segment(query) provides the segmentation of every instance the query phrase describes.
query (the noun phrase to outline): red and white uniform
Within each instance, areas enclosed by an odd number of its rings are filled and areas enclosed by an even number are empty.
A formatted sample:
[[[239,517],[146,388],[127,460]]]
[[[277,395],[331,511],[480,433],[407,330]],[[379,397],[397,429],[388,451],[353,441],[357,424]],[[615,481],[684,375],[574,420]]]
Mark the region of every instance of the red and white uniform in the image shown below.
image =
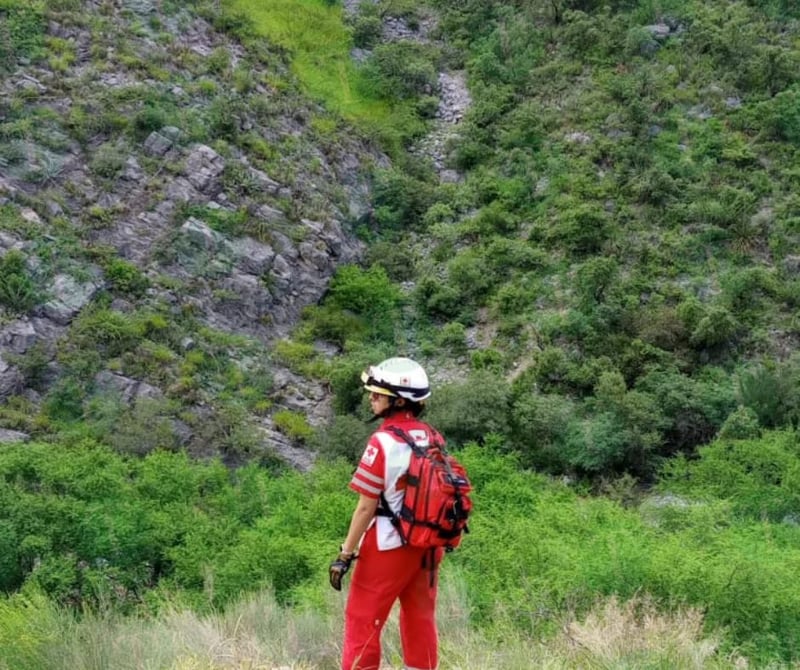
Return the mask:
[[[351,583],[345,613],[345,628],[342,670],[377,670],[380,666],[380,633],[395,601],[400,600],[400,629],[405,667],[409,670],[432,670],[438,666],[438,636],[435,618],[437,583],[435,571],[443,552],[401,545],[401,538],[388,517],[376,516],[362,540]],[[350,482],[350,488],[366,497],[379,498],[382,492],[392,511],[398,512],[402,504],[411,451],[407,443],[385,428],[397,425],[420,446],[425,447],[441,437],[409,412],[391,415],[370,438],[361,460]]]

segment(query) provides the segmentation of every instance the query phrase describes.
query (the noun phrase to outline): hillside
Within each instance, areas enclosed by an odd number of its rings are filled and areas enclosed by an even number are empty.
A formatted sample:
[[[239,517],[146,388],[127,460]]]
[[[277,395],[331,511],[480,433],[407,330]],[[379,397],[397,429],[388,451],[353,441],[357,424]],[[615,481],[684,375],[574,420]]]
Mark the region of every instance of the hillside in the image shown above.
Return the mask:
[[[553,667],[779,667],[800,660],[800,526],[800,196],[800,8],[785,0],[0,0],[0,576],[0,669],[121,668],[336,667],[342,602],[327,592],[325,568],[347,525],[352,499],[344,485],[371,426],[358,372],[388,355],[409,354],[425,365],[435,388],[426,415],[464,459],[476,486],[473,532],[444,568],[446,667],[519,668],[536,656]],[[252,608],[266,609],[285,628],[257,628]]]
[[[272,423],[265,418],[278,397],[284,411],[302,411],[312,423],[326,417],[324,388],[307,382],[298,392],[292,376],[271,362],[271,346],[291,329],[303,308],[320,300],[337,265],[358,260],[364,245],[352,235],[352,224],[369,210],[368,170],[387,161],[373,146],[300,92],[283,51],[249,35],[245,26],[213,10],[211,4],[64,2],[46,4],[4,3],[3,93],[0,132],[0,180],[3,260],[0,270],[3,425],[36,438],[75,430],[118,442],[120,450],[144,453],[155,447],[186,447],[194,453],[269,458]]]
[[[692,451],[724,430],[744,437],[799,421],[798,298],[800,294],[797,181],[798,149],[798,14],[791,4],[747,2],[453,2],[433,2],[441,17],[432,32],[437,48],[427,54],[431,69],[466,70],[472,103],[448,152],[448,166],[463,178],[450,181],[417,154],[375,175],[375,241],[366,257],[407,290],[380,318],[396,323],[390,336],[360,337],[356,331],[326,333],[326,315],[337,307],[335,299],[306,321],[310,331],[345,345],[345,363],[364,359],[353,343],[381,343],[386,351],[398,347],[423,358],[449,383],[431,406],[431,417],[455,441],[484,440],[489,431],[527,464],[556,473],[612,477],[626,471],[648,481],[664,457]],[[388,71],[409,87],[401,94],[423,104],[425,88],[414,88],[422,63]],[[411,20],[424,23],[424,10],[411,8]],[[374,10],[367,4],[359,21],[367,22]]]
[[[311,19],[265,40],[277,24],[239,4],[84,3],[70,0],[28,7],[7,0],[2,137],[3,245],[2,418],[5,428],[38,437],[84,430],[141,453],[158,446],[237,458],[280,452],[297,465],[309,465],[308,443],[333,454],[353,448],[330,437],[355,431],[350,418],[359,405],[355,373],[368,362],[398,350],[421,359],[444,388],[431,412],[458,443],[494,432],[528,464],[558,472],[651,476],[659,458],[708,442],[731,416],[757,429],[784,426],[797,419],[798,362],[797,99],[797,19],[791,12],[736,3],[685,3],[653,9],[596,10],[591,3],[368,4],[340,8],[308,3]],[[326,58],[314,60],[316,23],[333,32],[337,15],[351,27],[355,51],[338,37],[319,42]],[[333,68],[349,98],[330,100],[331,112],[301,93],[312,89],[324,105],[328,88],[314,83]]]

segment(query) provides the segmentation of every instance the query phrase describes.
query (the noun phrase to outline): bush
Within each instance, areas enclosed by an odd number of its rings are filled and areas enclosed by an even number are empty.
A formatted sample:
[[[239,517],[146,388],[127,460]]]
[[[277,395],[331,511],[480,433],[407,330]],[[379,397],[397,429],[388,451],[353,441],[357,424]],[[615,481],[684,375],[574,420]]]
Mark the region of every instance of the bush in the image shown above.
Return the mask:
[[[12,249],[0,258],[0,304],[15,313],[22,314],[26,313],[36,305],[40,298],[30,272],[27,267],[25,258],[21,252]]]
[[[764,519],[781,522],[787,515],[795,519],[800,518],[800,453],[796,434],[789,432],[772,432],[759,439],[720,439],[698,449],[698,459],[690,460],[679,458],[664,464],[660,488],[701,498],[712,497],[730,501],[735,512],[756,521]]]
[[[737,390],[740,402],[755,414],[760,425],[765,428],[772,428],[785,426],[800,419],[800,399],[797,392],[800,387],[800,365],[796,358],[782,364],[770,361],[744,369],[739,374],[737,380]]]
[[[382,97],[398,99],[412,98],[431,93],[437,86],[437,76],[433,61],[434,55],[428,46],[406,40],[401,40],[377,45],[367,66],[367,77],[370,84]]]
[[[556,394],[541,394],[533,392],[521,395],[514,403],[511,413],[512,435],[512,444],[520,455],[521,464],[556,473],[568,470],[569,466],[563,450],[563,446],[571,419],[575,416],[577,407],[574,402],[567,398]]]
[[[717,305],[708,308],[698,322],[690,336],[690,343],[697,348],[716,350],[732,346],[735,342],[740,329],[740,325],[734,316],[723,306]]]
[[[305,443],[313,434],[313,429],[302,414],[288,410],[281,410],[274,413],[272,419],[277,429],[282,433],[294,441]]]
[[[691,449],[700,444],[709,443],[736,405],[733,386],[727,375],[718,369],[710,368],[696,378],[683,375],[674,369],[653,367],[635,384],[635,390],[645,393],[654,399],[655,405],[665,422],[663,426],[665,445],[670,452]]]
[[[118,177],[125,165],[126,159],[126,155],[124,149],[111,141],[100,146],[94,154],[89,164],[90,169],[94,174],[103,178],[111,180]]]
[[[766,130],[776,139],[789,142],[796,145],[800,145],[800,87],[794,86],[793,88],[780,92],[771,100],[762,104],[759,115],[764,121]]]
[[[730,414],[723,424],[717,436],[718,440],[729,440],[756,439],[760,437],[762,433],[757,414],[751,408],[740,406]]]
[[[375,265],[365,271],[353,265],[340,267],[332,280],[322,308],[308,310],[309,321],[317,334],[342,344],[351,339],[360,340],[364,335],[377,340],[393,341],[396,321],[399,316],[401,293],[388,277],[383,267]]]
[[[144,334],[142,324],[130,315],[104,308],[97,308],[84,311],[72,324],[70,330],[70,342],[80,349],[98,351],[108,358],[118,356],[134,347],[142,338]]]
[[[415,269],[415,256],[411,249],[404,242],[392,241],[378,241],[369,246],[366,259],[369,265],[382,267],[391,281],[402,282],[410,280],[414,277]]]
[[[137,266],[123,259],[115,258],[108,262],[105,268],[106,275],[112,286],[116,291],[136,297],[141,297],[149,286],[149,281]]]
[[[173,419],[169,412],[175,410],[162,400],[156,400],[143,398],[136,401],[132,406],[120,409],[108,431],[99,437],[107,442],[119,453],[129,455],[145,455],[161,450],[173,451],[179,447],[179,441],[173,426]]]
[[[551,244],[563,245],[567,250],[579,254],[588,254],[597,253],[612,233],[613,228],[608,216],[604,210],[595,205],[580,203],[560,212],[558,218],[548,230],[547,237]]]
[[[508,417],[510,397],[510,388],[503,378],[486,370],[478,370],[471,373],[465,382],[451,383],[434,390],[430,403],[429,415],[430,421],[448,439],[460,445],[470,441],[482,442],[485,436],[491,433],[509,435],[509,422]]]
[[[377,224],[389,229],[418,228],[426,212],[433,203],[434,192],[433,187],[429,181],[394,168],[376,171],[373,182],[373,197],[375,205],[374,217]]]
[[[380,17],[376,15],[370,15],[360,14],[355,19],[352,26],[353,40],[355,46],[362,49],[371,49],[379,41],[382,31],[382,21]]]
[[[0,70],[13,70],[16,66],[18,59],[23,58],[33,59],[41,55],[44,48],[45,20],[40,8],[35,6],[21,3],[3,2],[0,6]]]
[[[437,336],[436,341],[438,346],[456,356],[464,356],[467,352],[467,345],[465,328],[463,324],[456,322],[449,322],[442,327]]]
[[[349,463],[356,463],[361,456],[373,427],[368,423],[351,415],[336,415],[328,425],[316,430],[310,441],[311,446],[325,459],[334,460],[338,458],[343,458]]]
[[[362,372],[370,365],[374,365],[394,354],[380,347],[358,347],[349,352],[346,356],[341,356],[331,368],[330,375],[330,382],[333,393],[333,403],[334,411],[338,414],[346,414],[354,412],[361,406],[364,399],[365,393],[360,377]]]

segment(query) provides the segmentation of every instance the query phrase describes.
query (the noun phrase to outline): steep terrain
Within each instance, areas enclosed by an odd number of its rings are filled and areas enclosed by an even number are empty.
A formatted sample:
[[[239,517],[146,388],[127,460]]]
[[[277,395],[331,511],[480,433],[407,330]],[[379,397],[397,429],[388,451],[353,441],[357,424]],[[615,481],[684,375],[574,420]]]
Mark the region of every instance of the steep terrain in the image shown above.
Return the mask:
[[[268,441],[246,430],[248,417],[266,414],[271,403],[302,413],[312,424],[327,417],[325,389],[306,381],[299,387],[291,374],[270,361],[271,344],[288,333],[305,307],[320,301],[337,266],[359,260],[365,247],[352,233],[352,225],[369,210],[367,170],[387,160],[343,124],[297,91],[283,55],[207,4],[174,5],[143,0],[99,1],[50,3],[37,9],[21,4],[0,8],[11,30],[6,36],[0,131],[0,203],[3,257],[0,385],[6,427],[42,436],[76,420],[92,419],[90,406],[100,403],[119,420],[163,426],[164,431],[154,443],[145,424],[129,448],[141,451],[181,443],[200,453],[263,451]],[[215,444],[221,433],[229,435],[228,444]]]
[[[606,8],[590,0],[543,2],[303,2],[294,22],[289,3],[276,3],[274,18],[250,3],[59,0],[44,7],[5,0],[1,141],[3,249],[0,392],[6,400],[0,418],[6,429],[37,436],[91,435],[137,451],[188,445],[193,453],[264,457],[275,445],[297,465],[310,464],[309,443],[329,454],[351,455],[362,435],[357,372],[367,362],[399,351],[423,360],[440,388],[430,414],[453,442],[486,441],[520,453],[525,465],[597,479],[626,472],[652,479],[663,457],[693,450],[726,429],[747,436],[798,422],[798,203],[798,19],[796,9],[777,2],[617,2]],[[333,109],[307,99],[306,87]]]

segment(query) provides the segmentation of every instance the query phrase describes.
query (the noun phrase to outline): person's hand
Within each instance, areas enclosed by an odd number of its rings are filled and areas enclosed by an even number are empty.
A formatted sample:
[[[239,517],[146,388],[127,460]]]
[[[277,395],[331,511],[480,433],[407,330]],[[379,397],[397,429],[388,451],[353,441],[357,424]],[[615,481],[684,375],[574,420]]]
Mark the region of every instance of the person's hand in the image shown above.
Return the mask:
[[[331,586],[337,591],[341,591],[342,583],[343,578],[350,568],[351,562],[357,558],[357,551],[346,551],[340,547],[340,551],[336,559],[329,565],[329,578]]]

